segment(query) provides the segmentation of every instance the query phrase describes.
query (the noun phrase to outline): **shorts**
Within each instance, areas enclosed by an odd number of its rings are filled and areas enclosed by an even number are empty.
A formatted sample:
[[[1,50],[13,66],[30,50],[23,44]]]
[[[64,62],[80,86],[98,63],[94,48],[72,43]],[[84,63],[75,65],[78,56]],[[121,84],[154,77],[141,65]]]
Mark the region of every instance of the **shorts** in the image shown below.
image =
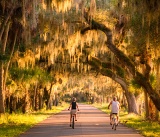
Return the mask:
[[[76,114],[77,112],[77,110],[76,109],[72,109],[70,112],[70,114]]]
[[[118,115],[120,114],[118,113],[112,113],[112,112],[109,114]]]

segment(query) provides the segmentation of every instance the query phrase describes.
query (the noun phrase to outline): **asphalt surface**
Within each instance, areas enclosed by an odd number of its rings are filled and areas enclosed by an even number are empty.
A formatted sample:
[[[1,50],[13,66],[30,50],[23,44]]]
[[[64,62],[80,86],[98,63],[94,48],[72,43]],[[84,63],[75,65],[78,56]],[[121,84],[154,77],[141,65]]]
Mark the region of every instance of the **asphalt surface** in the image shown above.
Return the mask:
[[[108,115],[94,107],[89,105],[84,105],[80,104],[79,107],[80,111],[79,111],[77,116],[77,120],[75,124],[75,128],[73,130],[69,125],[69,111],[65,110],[58,114],[52,116],[33,127],[23,134],[22,134],[18,137],[118,137],[142,137],[138,132],[130,128],[125,127],[124,125],[120,124],[117,126],[117,130],[113,130],[111,127],[109,123],[109,119]]]

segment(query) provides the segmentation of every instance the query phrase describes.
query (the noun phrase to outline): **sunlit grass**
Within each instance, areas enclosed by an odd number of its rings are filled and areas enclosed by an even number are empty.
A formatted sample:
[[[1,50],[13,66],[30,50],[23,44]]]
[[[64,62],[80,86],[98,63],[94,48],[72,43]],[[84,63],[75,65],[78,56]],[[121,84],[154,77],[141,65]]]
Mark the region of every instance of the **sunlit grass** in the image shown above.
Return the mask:
[[[52,107],[52,110],[41,110],[41,111],[28,114],[7,114],[1,115],[0,120],[0,137],[13,137],[17,136],[22,133],[29,129],[30,128],[34,125],[42,121],[53,114],[55,114],[61,111],[67,107],[69,106],[66,104],[61,105],[63,106]]]
[[[137,130],[143,135],[147,137],[159,137],[160,135],[160,126],[159,122],[157,122],[147,121],[140,116],[133,114],[127,114],[129,115],[125,114],[127,115],[121,116],[121,120],[123,124],[124,123],[126,126],[131,127]]]
[[[126,126],[129,127],[133,128],[140,132],[143,136],[148,137],[160,137],[160,126],[159,122],[155,122],[147,121],[141,116],[134,114],[129,114],[125,111],[122,109],[121,108],[120,115],[120,122]],[[108,114],[110,113],[110,110],[108,110],[108,104],[94,104],[94,106],[98,108],[104,112]]]

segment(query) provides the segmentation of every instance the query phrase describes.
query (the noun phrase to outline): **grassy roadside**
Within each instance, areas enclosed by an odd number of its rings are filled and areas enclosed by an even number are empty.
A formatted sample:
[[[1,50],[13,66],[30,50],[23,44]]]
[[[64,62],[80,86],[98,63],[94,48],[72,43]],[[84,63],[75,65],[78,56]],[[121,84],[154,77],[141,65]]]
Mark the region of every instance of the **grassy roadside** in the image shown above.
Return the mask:
[[[49,111],[43,110],[38,112],[27,114],[7,114],[1,115],[0,120],[0,137],[13,137],[17,136],[22,133],[24,132],[39,122],[40,122],[52,115],[58,113],[63,110],[68,106],[67,104],[63,104],[63,105],[55,107],[52,107],[52,110],[47,110]]]
[[[160,124],[157,122],[152,122],[144,120],[145,119],[141,116],[140,116],[133,114],[128,114],[122,110],[120,112],[120,122],[128,127],[134,128],[135,129],[144,136],[147,137],[160,137]],[[108,104],[102,104],[104,105],[98,104],[94,104],[94,106],[98,108],[104,112],[108,114],[110,113],[110,110],[106,109],[108,106]]]

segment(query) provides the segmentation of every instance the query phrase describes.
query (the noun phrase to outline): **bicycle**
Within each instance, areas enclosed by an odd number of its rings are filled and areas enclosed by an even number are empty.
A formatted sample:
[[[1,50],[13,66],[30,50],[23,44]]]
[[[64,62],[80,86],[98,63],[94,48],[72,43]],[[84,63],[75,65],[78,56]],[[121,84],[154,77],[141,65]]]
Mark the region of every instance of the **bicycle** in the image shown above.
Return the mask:
[[[118,126],[117,119],[117,114],[116,113],[112,113],[112,122],[111,120],[112,125],[112,129],[116,130],[117,124]]]
[[[71,126],[74,130],[75,122],[75,114],[72,114],[71,125]]]
[[[75,124],[75,118],[76,112],[75,111],[72,115],[70,128],[71,126],[74,130]],[[69,109],[68,108],[68,110],[69,110]],[[79,109],[78,110],[79,112]]]

